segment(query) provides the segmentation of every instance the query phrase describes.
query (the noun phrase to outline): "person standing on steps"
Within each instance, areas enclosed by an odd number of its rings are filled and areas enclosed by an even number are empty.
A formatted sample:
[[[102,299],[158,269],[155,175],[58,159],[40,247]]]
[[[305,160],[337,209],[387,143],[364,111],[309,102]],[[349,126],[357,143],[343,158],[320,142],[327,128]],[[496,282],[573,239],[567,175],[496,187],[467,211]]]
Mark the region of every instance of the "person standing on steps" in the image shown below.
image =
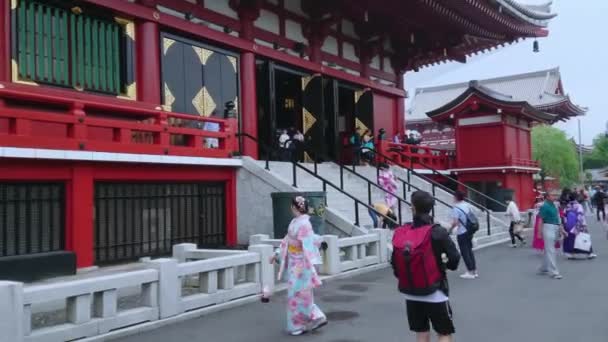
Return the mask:
[[[521,236],[520,232],[515,231],[517,225],[520,225],[522,220],[521,218],[521,214],[517,205],[513,199],[509,198],[507,201],[508,206],[505,214],[510,220],[509,234],[511,239],[512,247],[515,248],[517,247],[516,238],[519,240],[522,245],[525,245],[525,239]]]
[[[322,263],[319,249],[323,239],[314,233],[310,222],[308,201],[303,196],[295,196],[292,201],[291,210],[294,217],[289,226],[287,234],[281,242],[278,255],[271,258],[271,263],[278,262],[280,265],[278,279],[281,279],[283,272],[287,273],[288,286],[287,293],[287,330],[290,335],[297,336],[319,328],[328,323],[325,315],[314,302],[313,289],[321,286],[321,280],[316,270],[315,266]]]
[[[455,203],[452,210],[452,217],[453,221],[450,230],[451,234],[456,228],[457,240],[461,254],[467,269],[467,271],[459,277],[465,279],[475,279],[479,277],[477,269],[475,256],[473,250],[473,238],[474,232],[468,231],[467,226],[468,216],[472,210],[469,204],[465,202],[465,194],[461,191],[456,191],[454,194],[454,201]]]
[[[353,165],[360,165],[361,161],[361,153],[362,139],[362,135],[361,128],[359,127],[358,126],[351,136],[349,140],[353,153]]]
[[[397,198],[395,197],[398,187],[396,176],[393,173],[389,165],[385,163],[381,163],[378,167],[379,167],[378,183],[385,192],[385,202],[394,212],[397,205]]]
[[[410,330],[416,333],[416,342],[431,342],[430,330],[432,326],[438,336],[438,342],[451,342],[455,333],[452,311],[449,300],[449,288],[445,270],[457,270],[460,259],[460,255],[449,234],[445,228],[433,223],[433,219],[430,214],[434,204],[434,199],[429,193],[422,191],[417,191],[412,194],[411,198],[413,217],[413,224],[404,226],[396,230],[393,239],[393,251],[391,262],[394,273],[398,280],[398,286],[406,300],[406,308]]]
[[[555,203],[555,198],[553,194],[548,191],[545,196],[545,201],[538,211],[542,221],[542,235],[544,242],[544,253],[543,262],[539,270],[539,275],[548,275],[554,279],[562,279],[562,277],[557,266],[556,250],[555,246],[557,242],[567,235],[567,234],[562,227],[562,224],[558,209]]]

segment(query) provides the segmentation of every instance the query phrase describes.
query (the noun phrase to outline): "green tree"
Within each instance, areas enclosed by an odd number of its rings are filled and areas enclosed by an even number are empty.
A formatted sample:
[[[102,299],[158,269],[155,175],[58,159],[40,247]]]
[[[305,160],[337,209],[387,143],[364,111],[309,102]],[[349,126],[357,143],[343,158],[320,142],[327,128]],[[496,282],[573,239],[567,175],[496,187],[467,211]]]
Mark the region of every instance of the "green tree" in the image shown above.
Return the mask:
[[[584,156],[583,160],[585,169],[592,169],[603,168],[608,167],[608,138],[605,134],[601,134],[594,139],[592,152],[589,154]]]
[[[579,181],[579,166],[575,147],[569,140],[564,132],[554,127],[545,125],[533,127],[532,135],[533,158],[539,161],[541,169],[540,175],[542,180],[549,176],[558,179],[562,186],[570,186]]]

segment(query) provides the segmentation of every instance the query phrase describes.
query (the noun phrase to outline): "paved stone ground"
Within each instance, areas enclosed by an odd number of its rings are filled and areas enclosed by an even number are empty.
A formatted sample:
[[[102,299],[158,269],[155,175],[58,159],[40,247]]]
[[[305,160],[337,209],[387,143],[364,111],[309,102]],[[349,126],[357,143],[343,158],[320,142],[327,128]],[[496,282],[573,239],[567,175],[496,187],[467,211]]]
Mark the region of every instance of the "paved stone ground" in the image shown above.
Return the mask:
[[[505,245],[497,246],[477,252],[481,277],[477,280],[462,280],[455,274],[450,275],[452,297],[458,341],[477,342],[529,342],[568,342],[577,341],[604,342],[608,340],[608,271],[608,242],[603,227],[593,221],[591,225],[594,246],[600,258],[590,261],[570,261],[560,258],[559,263],[564,280],[555,280],[535,274],[541,260],[540,254],[528,248],[514,250]],[[328,314],[330,324],[317,332],[299,337],[289,337],[284,332],[284,294],[280,294],[269,304],[255,303],[119,340],[123,342],[207,341],[230,342],[255,341],[350,342],[391,342],[416,341],[407,326],[404,303],[398,293],[390,270],[383,270],[352,278],[328,283],[317,292],[318,305]]]

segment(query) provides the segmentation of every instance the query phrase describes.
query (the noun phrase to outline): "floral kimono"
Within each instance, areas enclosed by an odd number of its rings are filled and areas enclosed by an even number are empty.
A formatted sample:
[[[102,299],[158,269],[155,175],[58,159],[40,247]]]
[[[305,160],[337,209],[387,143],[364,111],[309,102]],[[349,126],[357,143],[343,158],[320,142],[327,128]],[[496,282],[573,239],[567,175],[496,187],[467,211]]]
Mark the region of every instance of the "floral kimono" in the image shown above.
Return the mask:
[[[379,185],[386,191],[385,196],[385,202],[389,208],[394,208],[397,203],[397,199],[394,195],[397,191],[397,183],[393,174],[391,170],[381,170],[379,174],[378,181]]]
[[[288,286],[287,319],[287,332],[304,331],[316,323],[326,319],[324,313],[314,304],[313,289],[321,286],[321,281],[314,265],[321,264],[321,257],[319,247],[322,241],[320,237],[314,233],[308,215],[302,215],[293,219],[290,223],[287,234],[280,244],[280,262],[279,279],[281,279],[284,271],[286,271]]]

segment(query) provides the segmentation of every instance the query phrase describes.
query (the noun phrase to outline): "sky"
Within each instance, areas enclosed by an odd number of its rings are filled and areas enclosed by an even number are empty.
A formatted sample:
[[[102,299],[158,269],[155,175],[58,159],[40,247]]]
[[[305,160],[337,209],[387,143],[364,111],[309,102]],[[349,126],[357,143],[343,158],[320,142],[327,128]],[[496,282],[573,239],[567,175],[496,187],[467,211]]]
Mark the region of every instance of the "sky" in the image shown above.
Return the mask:
[[[608,119],[608,0],[554,0],[553,11],[559,15],[549,23],[549,37],[539,39],[541,53],[533,53],[533,39],[529,39],[513,45],[488,53],[474,56],[465,64],[455,62],[422,69],[418,72],[408,72],[405,77],[406,87],[410,94],[414,94],[414,89],[418,87],[462,82],[474,79],[481,79],[535,71],[556,67],[560,68],[565,92],[569,94],[574,103],[590,109],[581,120],[582,142],[588,146],[598,134],[606,132]],[[578,127],[577,118],[556,125],[578,141]],[[549,0],[518,0],[522,3],[539,4]]]

